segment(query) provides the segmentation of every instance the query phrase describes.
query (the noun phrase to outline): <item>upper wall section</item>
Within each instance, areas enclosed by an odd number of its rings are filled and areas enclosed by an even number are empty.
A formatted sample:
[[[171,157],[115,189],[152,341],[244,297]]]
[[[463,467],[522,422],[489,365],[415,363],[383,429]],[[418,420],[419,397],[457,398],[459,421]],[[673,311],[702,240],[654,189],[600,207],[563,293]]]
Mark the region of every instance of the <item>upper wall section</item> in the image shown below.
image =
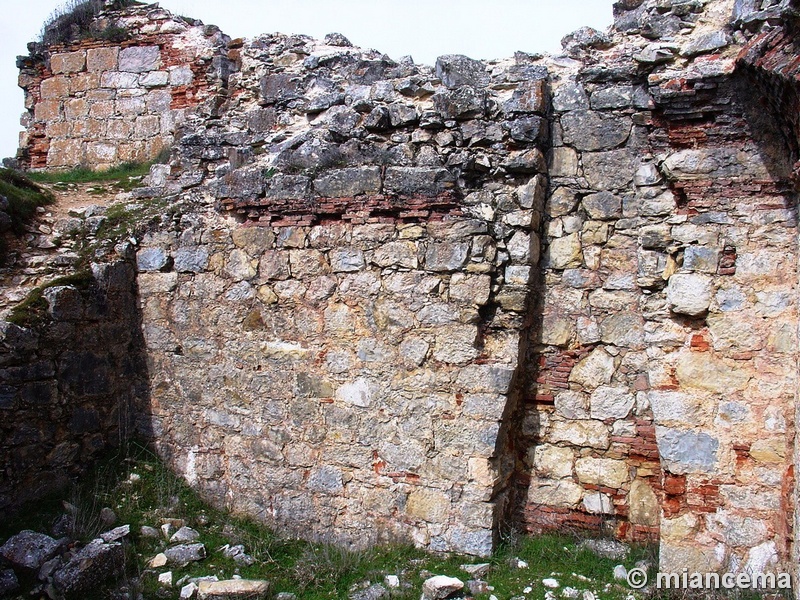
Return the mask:
[[[174,16],[154,4],[117,12],[101,13],[96,21],[98,31],[110,31],[127,40],[119,43],[90,38],[66,45],[42,48],[32,44],[30,56],[17,58],[20,71],[19,84],[24,90],[26,111],[20,123],[27,128],[21,135],[18,157],[22,165],[29,168],[72,168],[80,166],[103,168],[128,161],[148,161],[171,146],[176,128],[184,119],[186,110],[195,107],[225,88],[230,65],[226,58],[228,38],[215,27]]]

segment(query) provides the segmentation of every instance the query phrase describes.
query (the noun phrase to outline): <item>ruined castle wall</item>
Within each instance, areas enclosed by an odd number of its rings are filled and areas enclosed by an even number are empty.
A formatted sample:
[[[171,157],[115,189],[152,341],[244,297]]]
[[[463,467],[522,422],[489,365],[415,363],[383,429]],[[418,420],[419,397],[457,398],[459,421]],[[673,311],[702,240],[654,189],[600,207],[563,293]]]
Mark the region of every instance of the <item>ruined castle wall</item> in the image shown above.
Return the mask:
[[[101,39],[90,39],[50,48],[18,59],[20,70],[19,84],[24,90],[26,111],[21,120],[26,129],[20,136],[20,163],[27,168],[72,168],[83,166],[99,169],[127,162],[144,162],[155,158],[172,144],[176,128],[183,122],[187,110],[196,107],[224,87],[227,70],[226,38],[216,29],[190,23],[152,5],[121,12],[102,15],[96,24],[100,31],[122,32],[127,41],[116,43]]]
[[[125,440],[132,430],[135,406],[147,395],[147,385],[135,288],[135,270],[127,262],[94,266],[91,276],[79,284],[49,287],[43,291],[42,308],[46,313],[35,324],[22,327],[3,321],[0,348],[0,512],[10,514],[23,503],[41,500],[44,495],[67,485],[71,479],[83,473],[96,460]]]
[[[532,362],[536,373],[524,430],[530,443],[522,457],[530,473],[519,481],[526,498],[520,517],[531,531],[566,525],[593,528],[609,527],[624,538],[660,538],[662,571],[740,569],[756,572],[788,565],[792,535],[794,418],[797,304],[796,293],[797,215],[788,154],[775,123],[752,106],[750,82],[735,71],[736,52],[725,53],[728,38],[708,41],[701,51],[691,46],[636,49],[638,71],[607,56],[554,84],[554,134],[550,173],[552,185],[546,215],[542,324]]]
[[[565,38],[565,57],[517,56],[488,64],[459,56],[441,57],[434,69],[353,48],[344,37],[262,36],[227,54],[227,93],[215,97],[212,114],[188,113],[173,145],[168,179],[136,193],[140,198],[171,193],[175,214],[141,240],[137,260],[143,331],[147,345],[150,398],[140,409],[139,428],[179,473],[215,503],[255,516],[290,534],[355,545],[400,538],[432,549],[487,554],[503,520],[533,531],[574,526],[611,532],[623,539],[661,541],[661,571],[769,570],[787,567],[793,538],[797,323],[796,118],[796,83],[784,62],[794,39],[777,2],[618,2],[611,36],[583,29]],[[751,90],[767,90],[769,101],[762,104]]]
[[[528,284],[539,260],[539,229],[546,185],[544,156],[538,146],[545,143],[547,100],[542,79],[520,81],[526,59],[493,75],[498,89],[479,89],[493,80],[485,65],[460,56],[440,60],[440,75],[345,46],[318,46],[307,38],[262,38],[245,47],[238,95],[222,121],[186,131],[173,159],[175,181],[206,178],[202,188],[212,204],[200,220],[188,216],[173,230],[144,238],[138,252],[144,330],[150,358],[152,399],[145,425],[156,447],[187,480],[216,503],[259,518],[287,534],[360,546],[390,539],[410,541],[421,547],[486,555],[491,551],[513,468],[505,446],[504,415],[518,399],[519,359],[530,293]],[[477,161],[465,151],[469,144],[481,150]]]

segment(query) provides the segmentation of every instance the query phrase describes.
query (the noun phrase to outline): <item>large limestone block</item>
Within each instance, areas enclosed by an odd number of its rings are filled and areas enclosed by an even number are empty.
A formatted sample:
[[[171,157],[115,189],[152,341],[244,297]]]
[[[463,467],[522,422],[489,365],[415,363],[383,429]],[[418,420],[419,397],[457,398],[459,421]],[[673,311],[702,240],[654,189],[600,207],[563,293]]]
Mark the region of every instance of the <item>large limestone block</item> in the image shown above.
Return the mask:
[[[60,53],[51,55],[50,60],[50,66],[51,70],[54,74],[67,73],[76,73],[82,71],[86,65],[86,55],[85,51],[75,51],[77,52]]]
[[[717,178],[737,177],[746,174],[757,177],[770,177],[762,160],[757,153],[747,153],[737,148],[729,147],[705,149],[690,149],[682,150],[671,155],[663,162],[662,168],[669,178],[675,180],[690,180],[707,179],[711,173]]]
[[[117,69],[117,63],[119,51],[119,47],[112,47],[108,48],[96,48],[87,50],[86,65],[88,71],[113,71]]]
[[[580,447],[591,447],[601,449],[605,449],[609,447],[610,442],[608,428],[600,421],[590,420],[564,422],[560,421],[553,423],[547,440],[552,443],[565,442]]]
[[[578,479],[581,483],[608,487],[613,488],[619,488],[629,480],[629,470],[625,461],[619,460],[600,458],[587,457],[576,460],[575,471]]]
[[[539,479],[535,478],[531,480],[527,498],[528,503],[569,508],[573,508],[581,501],[583,494],[583,488],[579,485],[569,480],[561,480]]]
[[[666,292],[667,300],[670,308],[674,313],[697,316],[704,314],[708,309],[711,301],[713,290],[713,280],[710,276],[697,274],[677,273],[670,277]]]
[[[314,191],[321,196],[334,198],[351,197],[364,194],[376,194],[380,192],[381,184],[381,176],[379,167],[362,167],[333,170],[328,172],[317,178],[314,183]]]
[[[656,440],[662,462],[671,472],[678,474],[693,472],[712,472],[716,467],[718,459],[719,440],[704,432],[656,426]]]
[[[443,492],[424,488],[420,488],[412,491],[409,495],[406,504],[406,510],[407,514],[415,518],[421,519],[433,523],[441,523],[445,521],[451,506],[450,498]]]
[[[660,509],[658,500],[651,486],[645,480],[637,479],[632,483],[628,498],[629,512],[629,519],[631,523],[654,527],[659,525]]]
[[[679,383],[684,387],[706,390],[714,393],[727,394],[745,389],[753,374],[746,369],[740,362],[729,361],[717,358],[711,352],[703,352],[699,353],[683,351],[677,359],[675,373]]]
[[[602,347],[598,347],[574,366],[570,374],[569,381],[578,384],[587,389],[595,389],[600,386],[610,382],[615,370],[615,365],[614,358],[609,354]]]
[[[668,574],[674,573],[679,574],[687,567],[693,572],[718,572],[722,566],[715,552],[715,547],[682,546],[662,539],[660,544],[659,559],[659,571]]]
[[[592,419],[604,420],[607,419],[623,419],[627,417],[634,405],[635,401],[634,395],[630,392],[629,388],[621,386],[608,386],[604,385],[599,387],[591,394],[590,401],[590,415]]]
[[[548,444],[544,444],[536,447],[534,451],[533,461],[535,470],[543,477],[555,479],[563,479],[571,476],[574,458],[574,453],[571,449]]]
[[[119,70],[123,72],[141,73],[158,70],[161,62],[160,57],[160,48],[157,46],[133,46],[120,50],[119,55]]]

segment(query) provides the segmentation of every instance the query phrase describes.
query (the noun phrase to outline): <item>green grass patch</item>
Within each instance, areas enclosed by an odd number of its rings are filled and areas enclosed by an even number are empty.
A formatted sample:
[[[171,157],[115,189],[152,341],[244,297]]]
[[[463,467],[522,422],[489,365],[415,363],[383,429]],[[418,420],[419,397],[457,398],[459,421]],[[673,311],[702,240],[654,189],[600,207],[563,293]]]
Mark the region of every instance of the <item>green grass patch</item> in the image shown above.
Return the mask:
[[[89,270],[82,270],[74,274],[57,278],[32,290],[25,299],[12,309],[6,320],[21,327],[30,327],[43,320],[47,313],[47,303],[44,297],[44,291],[49,288],[59,286],[73,286],[80,290],[87,290],[95,280],[92,274]]]
[[[57,184],[82,183],[106,183],[113,184],[119,189],[128,190],[138,185],[142,177],[147,176],[152,163],[126,163],[104,170],[94,170],[84,167],[80,167],[67,171],[49,171],[33,172],[29,174],[30,179],[38,183]]]
[[[178,598],[179,588],[159,589],[157,574],[171,569],[174,579],[214,575],[224,580],[234,576],[271,581],[273,592],[293,592],[299,600],[347,599],[355,588],[381,583],[388,574],[399,576],[402,588],[392,591],[391,599],[418,600],[423,580],[433,574],[469,579],[459,565],[489,562],[492,567],[486,579],[495,589],[489,592],[502,600],[518,597],[535,600],[544,600],[546,590],[541,580],[553,576],[562,584],[557,595],[567,586],[580,590],[592,590],[598,598],[624,600],[631,591],[613,579],[612,571],[618,561],[603,559],[579,547],[579,537],[568,535],[508,538],[490,558],[483,560],[450,554],[432,554],[404,545],[381,546],[362,551],[348,551],[334,546],[281,538],[260,523],[212,507],[143,445],[133,443],[101,464],[72,489],[45,500],[11,520],[0,521],[0,541],[24,528],[47,532],[66,511],[72,514],[72,537],[86,542],[107,528],[99,520],[100,509],[108,506],[118,515],[118,523],[132,525],[127,569],[129,583],[147,598]],[[168,546],[166,540],[142,537],[139,530],[143,524],[158,528],[167,519],[180,519],[198,531],[209,555],[206,559],[178,569],[172,566],[151,570],[146,567],[149,560]],[[242,544],[256,562],[250,566],[239,566],[219,549],[226,544]],[[629,569],[640,559],[654,560],[654,549],[636,546],[624,563]],[[98,590],[95,598],[109,598],[110,590]],[[528,562],[528,568],[515,567],[516,558]],[[488,600],[489,593],[475,595],[477,600]]]
[[[8,199],[9,206],[7,211],[12,220],[12,228],[15,233],[19,234],[23,233],[25,224],[35,215],[37,207],[49,205],[54,202],[55,198],[51,192],[42,188],[29,178],[17,171],[0,167],[0,194]]]

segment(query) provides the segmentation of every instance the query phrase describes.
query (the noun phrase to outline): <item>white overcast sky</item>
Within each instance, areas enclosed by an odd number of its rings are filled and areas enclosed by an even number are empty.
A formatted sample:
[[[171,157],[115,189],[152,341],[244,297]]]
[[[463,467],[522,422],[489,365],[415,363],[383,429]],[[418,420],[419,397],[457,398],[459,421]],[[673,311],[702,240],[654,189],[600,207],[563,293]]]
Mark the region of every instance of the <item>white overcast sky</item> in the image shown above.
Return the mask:
[[[560,38],[585,24],[603,30],[612,22],[612,0],[350,0],[338,2],[329,0],[162,0],[160,4],[174,13],[201,19],[204,23],[219,25],[230,37],[252,37],[262,33],[300,33],[319,38],[330,32],[342,33],[358,46],[377,49],[395,58],[410,54],[417,63],[432,64],[437,56],[449,53],[465,54],[474,58],[487,59],[508,57],[518,50],[529,52],[558,52]],[[4,15],[0,21],[0,158],[14,155],[17,147],[20,115],[24,111],[22,91],[17,87],[16,55],[27,54],[26,43],[37,38],[42,24],[51,12],[63,2],[59,0],[0,0]]]

